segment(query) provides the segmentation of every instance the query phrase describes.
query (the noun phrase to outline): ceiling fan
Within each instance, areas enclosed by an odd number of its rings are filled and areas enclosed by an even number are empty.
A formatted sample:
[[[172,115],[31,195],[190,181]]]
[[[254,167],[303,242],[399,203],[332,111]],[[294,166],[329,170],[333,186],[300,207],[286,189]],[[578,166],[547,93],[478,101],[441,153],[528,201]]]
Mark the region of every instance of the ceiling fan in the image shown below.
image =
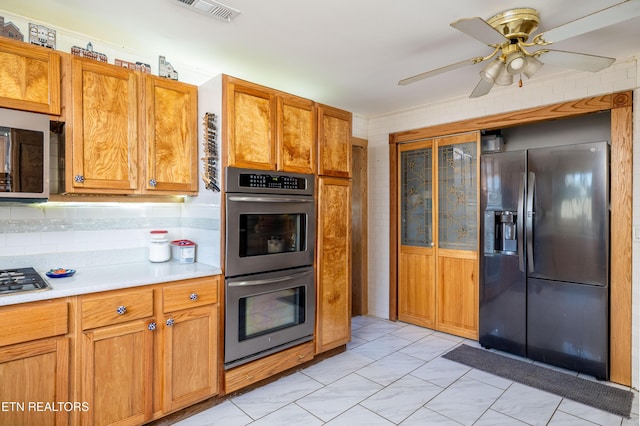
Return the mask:
[[[500,13],[485,21],[478,17],[461,19],[449,24],[454,28],[486,44],[493,49],[492,53],[486,56],[475,57],[416,75],[399,81],[398,85],[405,85],[446,72],[493,59],[480,72],[481,79],[472,92],[470,98],[486,95],[494,85],[508,86],[513,83],[514,76],[523,74],[529,79],[546,63],[568,68],[594,72],[605,69],[615,62],[615,58],[547,49],[550,44],[625,21],[640,15],[640,0],[629,0],[567,23],[543,33],[537,34],[529,42],[529,37],[537,29],[540,19],[538,11],[531,8],[515,8]],[[538,47],[534,52],[529,50]]]

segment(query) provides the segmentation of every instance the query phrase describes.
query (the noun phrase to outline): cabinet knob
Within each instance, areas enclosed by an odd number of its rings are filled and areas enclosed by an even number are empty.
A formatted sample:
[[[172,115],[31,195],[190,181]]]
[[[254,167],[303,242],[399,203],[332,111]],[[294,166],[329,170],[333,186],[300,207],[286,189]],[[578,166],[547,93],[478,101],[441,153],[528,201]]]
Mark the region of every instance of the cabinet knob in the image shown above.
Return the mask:
[[[126,307],[124,306],[119,306],[116,311],[118,313],[116,314],[122,315],[126,313],[127,311]]]
[[[149,186],[154,187],[157,185],[157,181],[154,179],[150,179],[149,182]]]
[[[199,297],[197,293],[192,293],[189,297],[191,301],[196,301],[198,298]]]
[[[76,175],[75,177],[74,175],[74,181],[77,183],[84,183],[84,176],[80,175]]]
[[[166,320],[166,325],[169,327],[173,326],[175,322],[173,318],[170,318]]]
[[[148,327],[148,330],[152,331],[156,330],[157,326],[156,322],[151,322],[150,324],[149,322],[147,329]]]

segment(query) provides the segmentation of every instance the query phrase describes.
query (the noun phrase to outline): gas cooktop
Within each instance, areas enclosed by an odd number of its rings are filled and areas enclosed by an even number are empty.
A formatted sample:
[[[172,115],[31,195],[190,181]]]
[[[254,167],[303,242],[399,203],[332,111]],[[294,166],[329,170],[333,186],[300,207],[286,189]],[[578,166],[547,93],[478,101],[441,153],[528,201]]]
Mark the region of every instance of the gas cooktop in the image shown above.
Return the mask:
[[[0,295],[8,295],[25,292],[42,291],[51,289],[50,285],[44,280],[34,268],[19,268],[15,269],[0,269]]]

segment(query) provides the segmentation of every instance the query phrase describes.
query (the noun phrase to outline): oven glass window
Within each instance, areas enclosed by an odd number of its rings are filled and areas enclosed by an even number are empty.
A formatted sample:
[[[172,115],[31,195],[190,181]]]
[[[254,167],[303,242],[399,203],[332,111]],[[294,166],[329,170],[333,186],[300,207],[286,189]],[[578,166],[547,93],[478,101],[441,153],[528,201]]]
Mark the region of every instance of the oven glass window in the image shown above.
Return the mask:
[[[244,297],[239,299],[239,340],[241,341],[300,324],[304,324],[305,318],[304,306],[305,296],[305,286],[291,288]]]
[[[306,229],[307,215],[303,213],[296,213],[292,214],[240,214],[239,257],[246,257],[291,252],[306,251]]]

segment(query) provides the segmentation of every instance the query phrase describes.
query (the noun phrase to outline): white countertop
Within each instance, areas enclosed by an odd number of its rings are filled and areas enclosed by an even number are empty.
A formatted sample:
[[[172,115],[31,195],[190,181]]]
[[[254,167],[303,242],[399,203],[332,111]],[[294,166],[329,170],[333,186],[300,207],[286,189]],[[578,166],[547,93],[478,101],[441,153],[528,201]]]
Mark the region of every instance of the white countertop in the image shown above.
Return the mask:
[[[0,306],[31,302],[98,292],[188,279],[201,277],[218,275],[222,273],[220,268],[200,263],[183,264],[172,261],[160,263],[142,262],[93,267],[78,268],[73,276],[62,278],[51,278],[46,276],[44,271],[39,270],[40,275],[51,285],[52,290],[19,293],[12,295],[6,295],[0,296]]]

